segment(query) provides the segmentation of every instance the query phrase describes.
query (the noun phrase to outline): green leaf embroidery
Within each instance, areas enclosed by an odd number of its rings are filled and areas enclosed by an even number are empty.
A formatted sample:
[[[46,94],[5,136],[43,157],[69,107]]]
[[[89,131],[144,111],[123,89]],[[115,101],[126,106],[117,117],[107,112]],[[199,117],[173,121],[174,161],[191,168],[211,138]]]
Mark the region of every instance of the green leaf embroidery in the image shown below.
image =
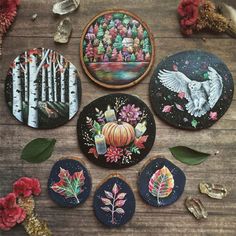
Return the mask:
[[[40,163],[48,159],[51,155],[54,149],[55,143],[56,143],[56,139],[48,139],[42,138],[38,138],[33,140],[26,145],[22,151],[21,155],[21,159],[28,161],[26,162],[35,163]]]
[[[190,165],[196,165],[201,163],[206,160],[209,155],[210,157],[210,154],[197,151],[184,146],[177,146],[169,149],[174,157],[181,162]]]
[[[96,121],[95,122],[94,120],[93,127],[95,130],[95,131],[97,134],[101,132],[101,128],[100,124]]]
[[[198,121],[197,122],[194,118],[191,123],[191,124],[195,129],[197,127]]]

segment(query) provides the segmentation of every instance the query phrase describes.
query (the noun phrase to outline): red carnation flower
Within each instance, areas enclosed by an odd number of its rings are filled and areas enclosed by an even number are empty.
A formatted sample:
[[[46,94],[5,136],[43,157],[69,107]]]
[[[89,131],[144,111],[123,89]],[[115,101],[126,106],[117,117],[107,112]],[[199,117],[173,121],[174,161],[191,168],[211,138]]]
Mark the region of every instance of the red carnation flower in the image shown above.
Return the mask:
[[[107,149],[106,155],[105,153],[106,161],[109,162],[117,162],[123,155],[123,149],[121,148],[119,148],[111,146]]]
[[[41,189],[40,184],[38,179],[34,178],[23,177],[19,179],[13,184],[13,190],[17,197],[20,196],[26,197],[30,197],[32,194],[37,196],[38,195],[41,193]]]
[[[24,220],[26,216],[26,214],[24,210],[17,205],[16,200],[16,196],[14,193],[10,193],[4,198],[0,198],[0,229],[3,230],[9,230],[13,227],[18,223],[22,223]]]
[[[181,17],[180,24],[181,28],[183,33],[187,35],[191,35],[193,31],[192,32],[192,28],[197,22],[199,14],[199,8],[200,0],[181,0],[179,5],[178,8],[178,12]]]

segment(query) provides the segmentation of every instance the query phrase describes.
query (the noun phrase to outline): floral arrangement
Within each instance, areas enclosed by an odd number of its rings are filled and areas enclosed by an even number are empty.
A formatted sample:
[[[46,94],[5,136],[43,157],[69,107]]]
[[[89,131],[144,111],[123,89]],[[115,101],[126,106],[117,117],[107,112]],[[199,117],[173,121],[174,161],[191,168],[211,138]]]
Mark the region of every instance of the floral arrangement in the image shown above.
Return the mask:
[[[187,36],[191,36],[194,32],[198,32],[205,29],[208,30],[221,33],[222,32],[230,33],[231,35],[236,36],[236,26],[232,20],[232,19],[225,17],[220,11],[216,5],[212,1],[208,0],[181,0],[178,7],[178,13],[180,17],[180,27],[183,34]]]
[[[96,120],[90,117],[86,117],[86,123],[87,129],[83,132],[83,136],[84,142],[89,148],[88,152],[96,158],[105,158],[107,163],[115,163],[121,161],[122,164],[129,163],[132,159],[133,154],[140,155],[140,150],[145,148],[145,143],[148,139],[148,135],[144,135],[146,130],[145,122],[147,114],[134,104],[126,104],[126,100],[117,98],[113,107],[109,105],[110,111],[113,111],[113,120],[108,122],[107,113],[96,108],[95,107],[96,116]],[[105,136],[103,145],[105,145],[103,154],[99,153],[98,148],[98,144],[95,139],[100,135]],[[113,130],[120,124],[120,128],[119,126],[118,129],[123,129],[120,134],[117,142],[116,138],[117,134],[113,134]],[[120,144],[121,140],[126,140],[126,143],[121,143]],[[106,132],[106,128],[109,124],[108,128],[109,132]],[[139,125],[142,128],[139,132]],[[127,133],[127,137],[123,136]],[[133,130],[132,132],[129,130]],[[114,135],[111,137],[109,136]]]
[[[20,0],[1,0],[0,3],[0,57],[2,54],[2,39],[4,34],[5,34],[12,23],[17,13],[17,7],[19,6],[20,2]]]
[[[41,235],[48,236],[52,235],[50,231],[47,227],[46,223],[38,219],[36,214],[34,212],[35,204],[33,196],[38,196],[41,192],[41,188],[39,180],[35,178],[22,177],[16,181],[13,185],[13,192],[2,198],[0,198],[0,229],[6,231],[10,230],[12,228],[17,224],[21,224],[22,223],[28,235],[33,236],[37,236]]]

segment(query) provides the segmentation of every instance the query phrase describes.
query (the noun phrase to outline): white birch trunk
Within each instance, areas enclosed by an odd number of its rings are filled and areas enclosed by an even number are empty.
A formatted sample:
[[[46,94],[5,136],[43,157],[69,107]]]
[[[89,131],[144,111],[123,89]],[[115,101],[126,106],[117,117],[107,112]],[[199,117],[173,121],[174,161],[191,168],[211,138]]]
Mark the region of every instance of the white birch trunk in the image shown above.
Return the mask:
[[[70,63],[69,66],[69,119],[70,119],[75,115],[78,110],[78,98],[77,77],[76,69],[74,65]]]
[[[37,85],[38,87],[37,78],[37,67],[36,62],[37,64],[37,60],[36,56],[32,55],[30,55],[31,61],[30,59],[29,68],[29,74],[30,72],[29,81],[29,108],[28,121],[28,125],[31,127],[37,128],[38,126],[38,92]]]
[[[54,87],[54,101],[57,102],[57,83],[56,72],[57,68],[56,63],[56,54],[54,51],[53,57],[54,55],[53,69],[53,73]]]
[[[59,67],[60,65],[61,75],[61,90],[60,88],[61,92],[60,92],[61,94],[61,102],[65,103],[65,69],[63,65],[64,65],[64,60],[62,55],[60,55],[60,63]]]
[[[46,100],[46,76],[45,78],[46,74],[46,71],[44,66],[42,66],[42,84],[41,97],[41,101],[45,102]],[[42,54],[42,56],[43,58],[45,53],[43,49]]]
[[[53,90],[52,85],[53,87],[52,74],[52,56],[51,54],[47,62],[49,66],[48,67],[48,92],[49,96],[47,97],[49,97],[49,101],[52,102],[53,100]]]
[[[28,102],[28,59],[27,50],[25,53],[25,62],[24,77],[24,83],[25,85],[24,87],[25,91],[24,89],[25,95],[25,102]]]
[[[15,66],[13,69],[12,75],[13,81],[13,92],[12,109],[13,115],[20,121],[22,122],[23,121],[22,110],[22,100],[21,91],[22,91],[20,73],[20,57],[18,56],[15,60]]]
[[[47,51],[42,58],[40,65],[37,68],[37,60],[36,56],[32,55],[30,55],[31,61],[29,64],[29,105],[28,124],[30,126],[36,128],[38,127],[38,80],[37,82],[38,74],[39,72],[42,67],[42,66],[48,55],[49,51],[48,49]]]

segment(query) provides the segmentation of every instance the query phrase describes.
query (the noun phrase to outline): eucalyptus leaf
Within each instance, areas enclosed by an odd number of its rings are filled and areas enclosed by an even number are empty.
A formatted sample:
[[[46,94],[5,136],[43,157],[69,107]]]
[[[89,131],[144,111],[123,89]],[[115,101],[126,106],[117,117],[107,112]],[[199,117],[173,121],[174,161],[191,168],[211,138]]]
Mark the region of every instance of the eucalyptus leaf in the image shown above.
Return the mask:
[[[21,159],[28,161],[26,162],[35,163],[40,163],[47,160],[51,155],[54,149],[55,143],[56,143],[56,139],[37,138],[33,140],[26,145],[22,151],[21,155]]]
[[[201,163],[207,159],[210,154],[197,151],[187,147],[183,146],[177,146],[169,149],[174,157],[181,162],[190,165],[196,165]]]

